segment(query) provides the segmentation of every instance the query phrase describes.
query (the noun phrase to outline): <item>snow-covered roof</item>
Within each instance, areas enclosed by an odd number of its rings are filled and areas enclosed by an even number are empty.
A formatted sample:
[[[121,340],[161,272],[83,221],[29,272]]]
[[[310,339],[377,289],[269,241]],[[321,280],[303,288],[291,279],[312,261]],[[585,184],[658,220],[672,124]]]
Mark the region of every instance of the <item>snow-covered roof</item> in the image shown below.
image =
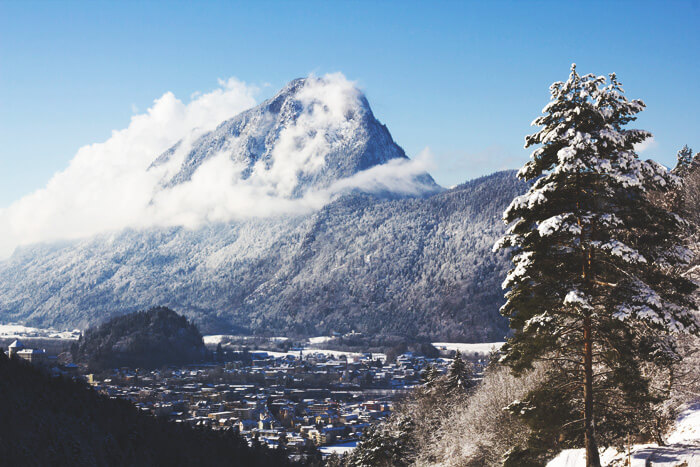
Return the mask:
[[[9,348],[17,348],[22,349],[24,348],[24,344],[19,340],[16,340],[10,344]]]
[[[45,352],[44,350],[36,349],[24,349],[17,352],[18,354],[27,355],[35,355],[44,354]]]

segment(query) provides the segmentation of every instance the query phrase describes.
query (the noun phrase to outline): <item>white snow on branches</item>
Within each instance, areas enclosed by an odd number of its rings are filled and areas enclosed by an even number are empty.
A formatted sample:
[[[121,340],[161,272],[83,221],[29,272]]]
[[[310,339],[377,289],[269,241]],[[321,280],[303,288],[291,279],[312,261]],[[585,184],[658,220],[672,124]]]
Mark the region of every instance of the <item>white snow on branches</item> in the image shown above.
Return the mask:
[[[687,316],[687,311],[682,309],[676,305],[671,303],[666,303],[658,293],[648,285],[640,281],[634,284],[637,292],[630,302],[624,303],[618,306],[612,316],[617,319],[624,321],[631,318],[646,321],[652,324],[664,327],[671,332],[682,332],[685,328],[682,322],[677,321],[676,317],[681,316]]]
[[[507,222],[513,212],[525,209],[532,209],[547,202],[547,193],[555,191],[557,188],[557,184],[553,182],[542,184],[542,187],[537,184],[530,188],[528,192],[513,199],[511,203],[504,213],[503,219]]]
[[[536,206],[544,203],[547,199],[543,191],[544,190],[535,190],[527,193],[523,195],[516,197],[513,201],[509,209],[521,209],[526,208],[531,209]]]
[[[527,331],[534,328],[538,328],[541,326],[545,325],[553,320],[553,317],[544,312],[544,313],[534,316],[526,321],[524,326],[524,330]]]
[[[607,213],[603,214],[594,214],[586,215],[582,217],[582,222],[586,224],[592,224],[596,223],[604,227],[616,227],[621,226],[623,222],[618,216],[613,213]]]
[[[543,237],[549,236],[556,233],[570,233],[576,235],[581,234],[581,228],[577,223],[567,222],[574,216],[570,213],[553,216],[539,223],[538,230],[540,236]]]
[[[601,251],[607,252],[614,256],[621,258],[624,261],[630,263],[645,263],[648,261],[638,251],[617,240],[614,239],[607,242],[596,242],[598,241],[591,242],[591,245]]]
[[[575,306],[581,309],[592,309],[592,307],[587,296],[577,289],[572,289],[574,290],[569,291],[565,297],[563,303],[566,305]]]
[[[533,265],[532,259],[535,253],[531,252],[519,252],[513,259],[515,266],[515,268],[510,271],[502,285],[503,289],[509,288],[513,283],[518,282],[527,276],[529,268]]]
[[[604,140],[608,141],[616,145],[622,146],[626,143],[626,139],[624,134],[614,130],[611,125],[607,125],[606,127],[598,132],[599,137]]]

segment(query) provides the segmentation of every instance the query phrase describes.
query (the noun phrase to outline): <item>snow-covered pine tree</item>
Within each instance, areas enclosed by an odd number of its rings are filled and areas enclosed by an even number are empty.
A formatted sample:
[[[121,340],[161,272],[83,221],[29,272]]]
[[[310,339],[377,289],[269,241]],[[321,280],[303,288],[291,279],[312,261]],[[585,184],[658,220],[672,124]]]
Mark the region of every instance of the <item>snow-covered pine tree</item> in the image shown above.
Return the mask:
[[[364,431],[358,446],[346,460],[347,466],[358,467],[404,467],[410,464],[409,460],[413,457],[411,435],[413,428],[413,423],[409,416],[400,415],[397,417],[369,427]]]
[[[609,85],[604,76],[579,75],[573,65],[567,82],[556,82],[550,87],[551,101],[533,124],[543,128],[526,138],[526,147],[540,145],[517,175],[534,183],[525,195],[515,198],[504,214],[504,221],[510,226],[495,248],[510,248],[514,265],[503,284],[507,300],[501,311],[509,319],[514,335],[503,348],[502,360],[518,372],[530,368],[536,360],[549,360],[558,371],[546,389],[548,397],[535,397],[515,404],[515,410],[529,417],[535,430],[533,445],[543,445],[542,433],[547,429],[551,439],[569,437],[570,445],[584,444],[588,466],[599,466],[596,429],[612,439],[625,421],[620,412],[637,408],[648,392],[639,364],[673,350],[654,337],[661,333],[683,331],[698,332],[698,324],[687,310],[694,306],[690,294],[696,286],[678,274],[676,268],[690,260],[689,251],[677,244],[684,222],[679,216],[649,201],[648,191],[664,191],[678,184],[677,178],[656,162],[639,160],[633,146],[652,136],[646,131],[625,128],[645,106],[641,100],[627,100],[615,75],[611,73]]]
[[[441,375],[435,366],[429,363],[421,374],[420,381],[426,391],[430,391],[434,389]]]
[[[473,374],[473,368],[471,364],[464,361],[460,352],[457,352],[455,357],[449,368],[444,381],[444,385],[447,393],[463,394],[472,386],[471,382],[471,378]]]
[[[677,164],[675,170],[679,176],[684,176],[687,174],[691,167],[693,163],[693,156],[692,149],[685,145],[682,149],[678,151],[677,156]]]

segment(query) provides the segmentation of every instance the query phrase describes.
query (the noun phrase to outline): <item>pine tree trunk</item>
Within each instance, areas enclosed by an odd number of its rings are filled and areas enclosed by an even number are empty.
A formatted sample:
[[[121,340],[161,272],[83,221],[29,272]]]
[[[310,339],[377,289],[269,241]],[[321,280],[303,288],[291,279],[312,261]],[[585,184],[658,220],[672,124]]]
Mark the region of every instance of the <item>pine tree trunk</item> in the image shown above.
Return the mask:
[[[600,467],[600,462],[599,455],[595,439],[595,429],[593,407],[593,371],[592,342],[593,344],[592,332],[591,311],[587,308],[584,312],[583,335],[584,353],[583,357],[584,369],[584,379],[583,383],[584,407],[585,439],[586,467]],[[593,251],[589,248],[585,248],[583,256],[582,278],[586,290],[590,290],[593,258]],[[580,215],[577,216],[578,226],[583,227]],[[591,236],[592,232],[588,231],[587,236]],[[580,209],[580,205],[577,201],[577,209]]]
[[[585,441],[586,461],[586,467],[600,467],[600,460],[595,438],[593,407],[593,391],[592,382],[593,378],[592,363],[592,348],[591,321],[590,312],[587,311],[584,320],[584,382],[583,386],[584,398]]]

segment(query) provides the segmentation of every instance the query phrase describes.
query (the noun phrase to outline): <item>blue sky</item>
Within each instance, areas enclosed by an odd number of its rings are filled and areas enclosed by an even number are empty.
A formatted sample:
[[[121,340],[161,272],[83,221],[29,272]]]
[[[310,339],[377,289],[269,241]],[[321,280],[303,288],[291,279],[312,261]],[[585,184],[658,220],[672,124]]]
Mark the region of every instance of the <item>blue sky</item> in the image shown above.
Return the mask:
[[[520,167],[529,154],[522,146],[530,124],[547,101],[550,82],[565,79],[571,62],[577,62],[580,73],[618,73],[630,97],[644,99],[648,107],[636,125],[655,133],[655,142],[643,155],[671,165],[680,146],[686,143],[699,150],[700,12],[699,2],[408,2],[106,2],[0,2],[0,208],[45,185],[54,173],[65,168],[81,145],[107,140],[113,130],[125,128],[134,112],[143,111],[167,90],[186,101],[193,92],[215,89],[218,78],[234,77],[260,87],[259,102],[292,79],[314,73],[342,72],[364,90],[378,118],[387,124],[396,141],[412,156],[429,146],[435,157],[434,177],[447,186],[499,169]]]

